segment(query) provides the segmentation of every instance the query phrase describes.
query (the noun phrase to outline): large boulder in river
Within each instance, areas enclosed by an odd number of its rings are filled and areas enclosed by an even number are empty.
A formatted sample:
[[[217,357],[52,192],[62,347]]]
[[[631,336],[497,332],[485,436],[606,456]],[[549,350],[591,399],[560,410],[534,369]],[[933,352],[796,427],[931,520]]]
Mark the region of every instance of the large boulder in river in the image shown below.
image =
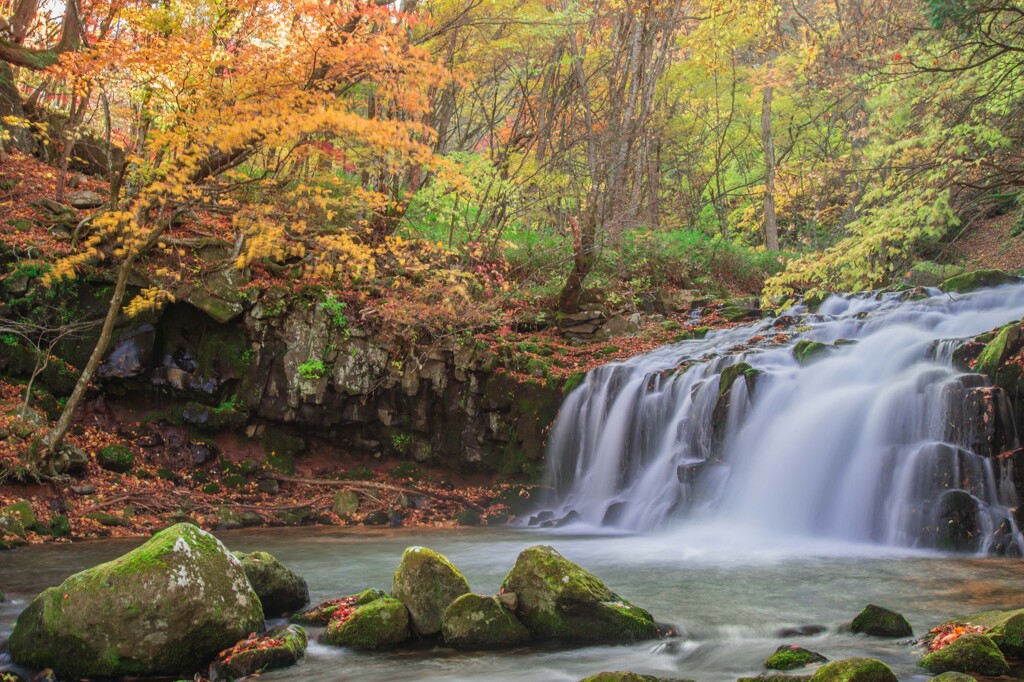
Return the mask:
[[[304,629],[297,625],[281,625],[270,630],[262,636],[252,636],[220,654],[211,668],[212,679],[232,679],[241,678],[261,672],[290,666],[295,664],[305,656],[308,640]]]
[[[648,612],[625,601],[606,587],[602,581],[576,564],[566,559],[551,546],[535,546],[523,550],[502,585],[502,592],[514,592],[518,598],[518,611],[527,627],[540,638],[585,642],[606,642],[635,641],[657,638],[661,633],[652,616]]]
[[[1024,658],[1024,608],[1010,611],[989,611],[977,613],[950,621],[941,627],[952,625],[968,624],[982,627],[1004,655],[1015,658]]]
[[[898,682],[898,678],[886,664],[876,659],[866,658],[848,658],[825,664],[812,675],[811,682]]]
[[[369,588],[357,594],[328,600],[306,611],[292,615],[289,621],[299,624],[326,627],[336,615],[346,615],[357,607],[388,596],[383,590]]]
[[[278,617],[303,609],[309,602],[309,592],[305,579],[284,566],[273,556],[265,552],[257,551],[251,553],[235,552],[235,556],[240,560],[246,577],[258,596],[263,607],[264,615],[268,618]]]
[[[37,596],[19,617],[8,642],[13,661],[33,668],[51,668],[62,677],[98,677],[191,675],[208,665],[218,653],[264,627],[262,607],[239,562],[215,537],[191,524],[176,524],[156,534],[145,544],[117,559],[76,574]]]
[[[764,667],[770,669],[786,671],[804,667],[809,665],[827,662],[827,658],[816,652],[794,645],[781,645],[774,653],[765,660]]]
[[[888,609],[874,605],[868,605],[861,613],[857,615],[849,625],[850,631],[878,637],[905,637],[913,635],[911,626],[904,616]]]
[[[408,608],[414,632],[422,636],[432,636],[441,632],[441,623],[444,612],[457,598],[470,592],[468,581],[446,557],[430,549],[414,546],[406,549],[394,574],[391,594]]]
[[[409,612],[399,600],[387,596],[360,606],[349,612],[335,614],[322,638],[324,643],[337,646],[345,646],[361,649],[386,649],[405,642],[410,636]]]
[[[967,673],[974,673],[987,676],[997,676],[1007,674],[1010,669],[1003,654],[991,638],[981,633],[968,633],[961,636],[947,646],[926,655],[919,661],[918,665],[934,674],[952,671]]]
[[[525,644],[531,637],[529,630],[517,619],[514,613],[507,608],[495,597],[473,594],[465,594],[454,601],[445,611],[442,620],[442,630],[445,643],[452,647],[464,649],[497,649]]]

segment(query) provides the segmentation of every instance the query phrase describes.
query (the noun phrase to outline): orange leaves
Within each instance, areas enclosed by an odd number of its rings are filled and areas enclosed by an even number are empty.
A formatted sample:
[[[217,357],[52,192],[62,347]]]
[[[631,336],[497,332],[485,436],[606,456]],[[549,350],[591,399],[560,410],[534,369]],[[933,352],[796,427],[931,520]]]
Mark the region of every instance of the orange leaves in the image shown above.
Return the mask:
[[[948,646],[964,635],[970,633],[982,633],[986,632],[986,628],[969,624],[950,623],[931,629],[929,632],[930,641],[928,645],[929,652],[937,651]]]

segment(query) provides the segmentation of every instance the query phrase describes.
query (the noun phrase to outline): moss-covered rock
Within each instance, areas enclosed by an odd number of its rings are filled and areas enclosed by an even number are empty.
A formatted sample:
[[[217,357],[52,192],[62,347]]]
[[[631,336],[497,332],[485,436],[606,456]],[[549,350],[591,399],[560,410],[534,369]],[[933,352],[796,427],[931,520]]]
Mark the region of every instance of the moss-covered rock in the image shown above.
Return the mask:
[[[953,671],[948,671],[931,678],[931,682],[976,682],[975,678],[964,673]]]
[[[325,601],[308,610],[291,616],[291,622],[306,625],[326,627],[339,610],[351,610],[357,607],[385,597],[389,596],[385,591],[377,589],[368,589],[357,594]]]
[[[132,675],[191,675],[207,665],[217,653],[264,627],[261,602],[247,581],[239,561],[215,537],[189,524],[177,524],[154,535],[148,542],[119,558],[71,576],[60,585],[43,591],[20,615],[8,643],[13,661],[34,668],[51,668],[62,677],[114,677]]]
[[[981,633],[967,633],[956,639],[952,644],[924,656],[919,662],[919,666],[934,674],[950,671],[975,673],[988,676],[996,676],[1008,673],[1010,669],[1002,652],[990,637]]]
[[[353,491],[347,490],[337,492],[334,496],[332,503],[332,510],[337,516],[342,517],[354,515],[358,512],[360,501],[358,495]]]
[[[624,671],[616,671],[614,672],[603,672],[585,678],[579,682],[691,682],[693,681],[674,678],[665,678]]]
[[[985,628],[987,634],[996,644],[1006,657],[1024,658],[1024,609],[1007,611],[989,611],[976,613],[950,621],[946,625],[967,623]]]
[[[832,347],[823,343],[806,339],[802,339],[796,343],[793,349],[794,356],[799,364],[804,365],[828,352]]]
[[[406,549],[394,574],[391,594],[408,608],[414,632],[422,636],[431,636],[440,633],[443,613],[457,598],[470,592],[468,581],[445,556],[424,547],[413,546]]]
[[[135,465],[135,456],[126,445],[109,445],[100,449],[97,454],[97,461],[102,468],[111,471],[119,473],[126,473]]]
[[[876,659],[866,658],[848,658],[824,664],[811,677],[811,682],[898,682],[898,678],[886,664]]]
[[[36,518],[30,503],[26,500],[22,499],[0,509],[0,538],[25,540],[28,529],[36,524]]]
[[[502,591],[516,593],[518,600],[518,611],[523,621],[534,634],[541,638],[585,642],[614,642],[652,639],[659,637],[659,629],[648,612],[627,602],[609,590],[602,581],[576,564],[566,559],[550,546],[535,546],[523,550],[518,557],[515,565],[503,582]]]
[[[356,608],[345,617],[339,617],[337,613],[329,624],[323,638],[324,643],[337,646],[347,646],[360,649],[387,649],[402,643],[410,637],[410,624],[409,613],[401,601],[387,596],[370,602]]]
[[[304,629],[297,625],[281,625],[270,630],[264,635],[246,640],[228,652],[224,652],[211,667],[211,672],[214,679],[232,679],[252,675],[256,673],[290,666],[297,663],[304,657],[308,643],[307,636]]]
[[[764,662],[764,668],[779,670],[790,670],[814,664],[827,662],[827,658],[817,653],[795,645],[782,645],[770,656]]]
[[[868,605],[863,611],[854,618],[849,627],[852,632],[865,634],[880,637],[906,637],[912,635],[912,629],[908,621],[899,613],[874,605]]]
[[[279,617],[296,611],[305,607],[309,602],[309,594],[306,580],[280,563],[275,557],[265,552],[257,551],[250,553],[235,552],[242,565],[246,577],[258,596],[263,608],[264,615],[269,618]]]
[[[917,286],[934,287],[951,278],[963,274],[963,268],[955,265],[941,264],[930,261],[924,261],[914,264],[904,280],[911,286]]]
[[[1004,326],[994,338],[988,342],[978,357],[973,369],[979,373],[988,375],[995,378],[1000,368],[1019,344],[1020,336],[1020,326],[1017,322]]]
[[[226,506],[219,506],[216,511],[217,530],[233,530],[241,528],[244,526],[242,515],[240,511]]]
[[[949,293],[964,293],[985,287],[992,287],[1017,281],[1015,277],[1001,271],[989,269],[970,272],[954,276],[942,282],[938,287],[943,291]]]
[[[515,646],[525,643],[530,639],[530,632],[516,617],[514,613],[501,604],[497,598],[474,594],[465,594],[458,598],[445,610],[442,620],[442,631],[445,642],[450,646],[463,649],[494,649]]]

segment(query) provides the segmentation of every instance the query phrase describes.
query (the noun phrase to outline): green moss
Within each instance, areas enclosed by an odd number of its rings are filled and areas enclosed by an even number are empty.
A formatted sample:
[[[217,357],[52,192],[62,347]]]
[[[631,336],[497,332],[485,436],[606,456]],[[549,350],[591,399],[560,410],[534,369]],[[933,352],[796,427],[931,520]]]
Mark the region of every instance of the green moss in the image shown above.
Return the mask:
[[[848,658],[825,664],[816,671],[811,678],[811,682],[898,682],[898,679],[890,668],[884,663],[876,659],[864,658]]]
[[[825,657],[815,652],[797,646],[783,645],[764,661],[764,668],[779,670],[790,670],[804,667],[808,665],[827,662]]]
[[[389,596],[384,590],[369,588],[357,594],[326,601],[304,612],[295,614],[289,618],[291,622],[308,625],[325,627],[329,624],[338,608],[344,603],[352,600],[351,604],[355,606],[361,606]]]
[[[586,372],[582,370],[577,370],[572,373],[566,378],[562,389],[563,395],[568,395],[580,385],[582,384],[586,376]]]
[[[1006,611],[989,611],[972,614],[949,622],[958,624],[967,623],[985,628],[987,634],[996,644],[1005,656],[1017,658],[1024,657],[1024,609]]]
[[[805,339],[801,339],[793,348],[793,353],[799,364],[804,365],[827,352],[831,347],[823,343]]]
[[[97,454],[97,460],[100,466],[105,469],[110,471],[122,473],[128,472],[135,463],[135,456],[128,447],[122,444],[105,446]]]
[[[863,611],[856,616],[850,624],[850,630],[855,633],[861,633],[874,636],[885,637],[908,637],[913,635],[911,626],[904,616],[893,611],[874,605],[868,605]]]
[[[295,471],[295,459],[303,453],[306,447],[306,440],[299,436],[294,436],[283,430],[269,426],[265,428],[262,443],[268,463],[272,468],[281,473],[292,475]]]
[[[414,632],[423,636],[435,635],[441,631],[442,616],[451,603],[470,591],[468,582],[459,570],[443,555],[424,547],[414,546],[406,549],[394,574],[391,593],[408,608]]]
[[[992,287],[1016,281],[1015,277],[998,270],[978,270],[949,278],[939,285],[940,290],[949,293],[966,293],[979,288]]]
[[[343,621],[336,619],[331,621],[323,637],[323,643],[338,646],[347,646],[360,649],[384,649],[393,647],[406,641],[410,637],[409,614],[402,602],[396,599],[385,597],[370,602],[355,609],[349,617]]]
[[[917,665],[934,674],[950,671],[979,674],[989,676],[997,676],[1007,674],[1010,669],[1003,654],[989,636],[979,633],[969,633],[963,635],[945,648],[925,655]]]
[[[305,630],[297,625],[282,625],[272,629],[263,636],[262,641],[274,640],[281,643],[277,645],[252,649],[231,655],[226,661],[219,661],[213,666],[217,673],[214,679],[231,679],[240,678],[266,671],[293,665],[303,658],[308,644],[308,639]]]
[[[127,518],[101,511],[94,511],[86,514],[86,518],[97,521],[102,525],[110,527],[118,526],[122,527],[127,526],[131,523]]]
[[[512,612],[501,604],[496,598],[473,594],[465,594],[454,601],[445,611],[442,620],[442,631],[445,643],[452,647],[466,649],[493,649],[521,645],[530,640],[530,632],[516,617]]]
[[[730,390],[735,380],[741,376],[750,379],[756,376],[757,372],[748,363],[742,362],[727,367],[722,371],[719,386],[719,396],[721,396]],[[748,379],[748,389],[751,383]]]
[[[1005,326],[1000,331],[984,348],[979,355],[974,367],[976,372],[995,378],[1001,366],[1005,362],[1013,347],[1018,341],[1020,334],[1019,323],[1015,322]]]
[[[56,514],[51,519],[48,526],[49,534],[55,537],[68,537],[71,533],[71,525],[67,516],[60,514]]]

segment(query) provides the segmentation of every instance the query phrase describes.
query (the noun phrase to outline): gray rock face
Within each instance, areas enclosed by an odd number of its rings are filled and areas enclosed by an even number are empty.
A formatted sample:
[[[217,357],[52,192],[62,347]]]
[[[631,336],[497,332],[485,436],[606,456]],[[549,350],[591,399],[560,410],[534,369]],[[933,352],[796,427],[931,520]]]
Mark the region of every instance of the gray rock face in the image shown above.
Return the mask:
[[[96,192],[89,190],[80,190],[72,193],[68,197],[68,203],[73,207],[80,210],[84,210],[98,208],[104,205],[106,201],[101,195]]]
[[[59,586],[45,590],[21,613],[9,640],[13,661],[34,668],[50,668],[63,677],[97,677],[191,675],[208,665],[217,653],[263,628],[263,612],[258,598],[246,578],[240,563],[215,537],[189,524],[177,524],[153,536],[147,543],[123,556],[72,576]]]
[[[421,636],[437,635],[441,630],[442,617],[448,607],[459,597],[470,592],[469,585],[465,578],[445,556],[423,547],[411,547],[406,549],[394,576],[392,590],[393,596],[404,603],[410,614],[413,630]]]
[[[264,615],[269,618],[277,617],[300,610],[309,603],[309,594],[306,580],[283,565],[273,556],[265,552],[257,551],[249,553],[236,552],[246,576],[259,598],[263,607]]]

